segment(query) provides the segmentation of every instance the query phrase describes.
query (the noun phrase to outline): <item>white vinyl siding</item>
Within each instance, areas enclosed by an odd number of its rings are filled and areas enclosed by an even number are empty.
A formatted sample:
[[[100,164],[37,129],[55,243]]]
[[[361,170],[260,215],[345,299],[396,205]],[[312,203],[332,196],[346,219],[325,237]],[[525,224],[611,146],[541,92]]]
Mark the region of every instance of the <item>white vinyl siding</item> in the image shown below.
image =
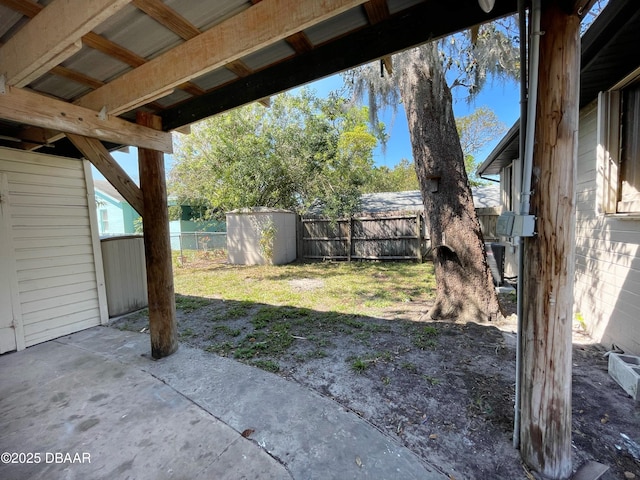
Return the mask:
[[[577,172],[576,205],[575,310],[581,314],[595,339],[607,345],[614,343],[629,353],[640,354],[640,219],[627,219],[605,214],[602,209],[602,186],[604,182],[602,160],[598,164],[597,123],[597,101],[581,110]]]
[[[25,347],[102,323],[98,289],[100,275],[96,274],[95,248],[91,225],[89,201],[83,161],[0,148],[0,171],[7,176],[11,235],[17,282]]]

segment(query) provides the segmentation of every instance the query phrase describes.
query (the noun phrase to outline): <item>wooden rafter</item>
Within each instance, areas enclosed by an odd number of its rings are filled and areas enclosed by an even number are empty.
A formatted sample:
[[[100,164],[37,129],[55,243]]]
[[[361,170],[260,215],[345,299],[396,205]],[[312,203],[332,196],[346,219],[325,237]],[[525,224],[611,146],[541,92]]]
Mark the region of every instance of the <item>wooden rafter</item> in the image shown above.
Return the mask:
[[[225,65],[225,69],[226,68],[236,75],[241,78],[247,77],[253,73],[253,70],[248,67],[242,60],[238,59]]]
[[[0,117],[9,120],[23,124],[52,129],[56,131],[94,137],[102,140],[129,145],[150,148],[168,153],[172,153],[172,138],[170,133],[161,132],[125,121],[119,118],[107,115],[102,120],[99,113],[85,108],[18,88],[7,86],[5,94],[0,94]]]
[[[32,18],[41,11],[44,7],[32,0],[0,0],[0,4],[1,4],[27,17]]]
[[[364,4],[365,10],[370,23],[374,25],[389,18],[390,12],[386,0],[370,0]]]
[[[80,99],[75,103],[89,108],[99,109],[107,105],[107,110],[112,114],[118,115],[147,103],[161,92],[179,85],[192,78],[199,76],[259,50],[275,41],[284,39],[293,34],[363,3],[365,0],[327,0],[322,2],[291,0],[272,0],[268,2],[260,2],[132,71],[127,73]]]
[[[131,0],[54,0],[34,17],[0,48],[0,62],[8,84],[18,86],[26,85],[79,50],[82,36],[123,7]]]
[[[195,37],[201,33],[196,27],[174,10],[158,0],[133,0],[133,4],[149,16],[184,39],[188,40]]]
[[[134,68],[138,67],[147,62],[144,58],[129,50],[93,32],[88,32],[81,38],[84,45],[90,48],[97,50]],[[0,3],[15,11],[20,13],[30,18],[35,17],[45,7],[31,0],[0,0]],[[82,78],[80,82],[94,89],[98,88],[104,84],[104,82],[85,76],[81,73],[65,67],[64,75],[77,81]],[[177,87],[195,96],[204,93],[204,91],[191,82],[185,82]],[[62,70],[57,70],[54,66],[52,73],[62,76]]]
[[[103,53],[135,68],[142,65],[147,62],[144,58],[117,44],[99,35],[92,32],[85,34],[82,38],[83,43],[87,46]]]
[[[298,54],[302,54],[312,50],[313,49],[313,45],[307,36],[304,32],[300,31],[286,38],[286,40],[291,46]]]
[[[94,89],[100,88],[105,83],[93,78],[71,69],[59,65],[51,68],[51,73],[55,75],[64,77]]]

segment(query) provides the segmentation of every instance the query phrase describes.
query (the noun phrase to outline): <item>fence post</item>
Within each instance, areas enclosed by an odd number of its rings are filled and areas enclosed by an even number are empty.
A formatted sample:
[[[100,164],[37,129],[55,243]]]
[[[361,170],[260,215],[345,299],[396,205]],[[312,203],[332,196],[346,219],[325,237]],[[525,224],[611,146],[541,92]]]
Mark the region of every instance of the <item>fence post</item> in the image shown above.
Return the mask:
[[[348,226],[347,255],[347,261],[351,261],[352,252],[353,236],[353,216],[350,216],[348,220]]]
[[[422,263],[422,251],[421,247],[422,247],[421,243],[422,239],[421,230],[421,214],[418,210],[416,213],[416,238],[417,236],[416,245],[416,259],[418,263]]]

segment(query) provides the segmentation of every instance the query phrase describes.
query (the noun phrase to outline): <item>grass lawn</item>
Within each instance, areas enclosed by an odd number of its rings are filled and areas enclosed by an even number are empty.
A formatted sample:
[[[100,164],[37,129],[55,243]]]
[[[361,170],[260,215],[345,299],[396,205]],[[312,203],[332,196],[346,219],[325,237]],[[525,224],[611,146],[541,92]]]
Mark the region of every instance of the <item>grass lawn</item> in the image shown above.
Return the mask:
[[[175,290],[178,295],[303,308],[321,311],[331,311],[346,314],[368,315],[377,313],[381,309],[400,302],[425,301],[433,299],[435,282],[432,263],[388,262],[314,262],[275,266],[238,266],[211,262],[206,268],[174,265]],[[185,299],[178,299],[178,308],[184,307]]]

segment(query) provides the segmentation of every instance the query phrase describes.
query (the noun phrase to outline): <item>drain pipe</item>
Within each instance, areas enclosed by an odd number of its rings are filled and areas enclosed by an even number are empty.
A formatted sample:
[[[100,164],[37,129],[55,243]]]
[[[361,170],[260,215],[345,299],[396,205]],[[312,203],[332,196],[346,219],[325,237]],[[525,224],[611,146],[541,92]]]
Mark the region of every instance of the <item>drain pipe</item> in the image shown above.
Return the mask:
[[[527,64],[525,0],[518,0],[519,26],[520,31],[521,81],[520,85],[521,105],[519,146],[520,160],[522,168],[521,178],[520,215],[529,215],[531,190],[534,139],[539,65],[540,22],[541,11],[540,0],[532,0],[529,54],[529,74],[527,79]],[[521,237],[517,237],[518,255],[517,304],[516,380],[515,407],[513,441],[514,448],[519,448],[520,444],[521,388],[522,355],[523,347],[523,306],[522,302],[524,285],[524,245]],[[527,83],[529,87],[527,92]]]

